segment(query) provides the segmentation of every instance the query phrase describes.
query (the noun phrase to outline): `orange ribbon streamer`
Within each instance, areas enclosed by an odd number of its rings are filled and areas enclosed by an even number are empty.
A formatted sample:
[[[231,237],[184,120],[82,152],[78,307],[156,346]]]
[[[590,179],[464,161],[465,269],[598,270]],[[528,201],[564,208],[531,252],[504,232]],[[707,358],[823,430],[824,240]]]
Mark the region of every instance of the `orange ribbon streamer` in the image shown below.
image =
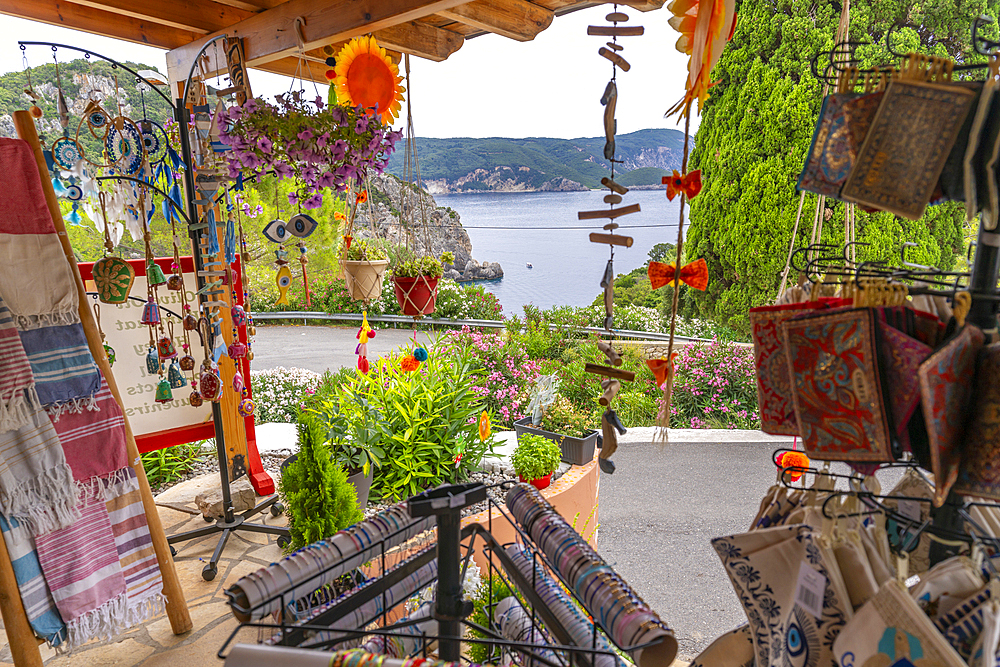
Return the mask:
[[[666,176],[662,177],[662,183],[667,186],[666,193],[667,198],[672,201],[679,193],[684,193],[689,200],[693,198],[699,194],[702,188],[701,173],[699,169],[682,176],[677,170],[674,170],[672,176]]]
[[[703,291],[708,287],[708,270],[706,261],[701,258],[681,268],[679,275],[679,280],[695,289]],[[647,271],[652,290],[676,282],[675,275],[676,271],[673,263],[667,264],[656,262],[650,262]]]
[[[666,359],[647,359],[646,364],[654,374],[657,387],[662,388],[666,381],[670,370],[671,362]],[[671,356],[671,361],[679,354],[675,351]]]

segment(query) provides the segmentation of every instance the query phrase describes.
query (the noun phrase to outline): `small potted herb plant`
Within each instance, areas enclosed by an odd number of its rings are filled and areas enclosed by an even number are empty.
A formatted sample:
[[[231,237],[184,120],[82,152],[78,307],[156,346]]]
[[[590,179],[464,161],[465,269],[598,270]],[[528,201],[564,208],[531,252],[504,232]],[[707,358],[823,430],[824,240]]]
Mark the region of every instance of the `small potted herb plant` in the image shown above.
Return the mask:
[[[389,264],[387,253],[383,245],[377,241],[366,239],[354,239],[351,243],[342,243],[340,255],[347,290],[351,298],[357,301],[366,301],[379,297],[382,292],[384,275]]]
[[[530,483],[540,490],[549,486],[553,472],[558,468],[561,458],[561,447],[549,439],[536,435],[526,434],[518,438],[518,443],[512,458],[512,464],[521,481]]]
[[[574,407],[570,401],[558,393],[559,379],[555,374],[540,377],[532,391],[527,411],[529,415],[513,423],[519,441],[528,434],[547,438],[561,447],[562,461],[577,465],[583,465],[593,460],[596,447],[598,432],[589,428],[591,420],[588,414]]]
[[[445,252],[438,258],[428,255],[418,258],[410,258],[399,261],[393,269],[393,278],[396,298],[404,315],[414,317],[432,313],[436,307],[437,287],[438,281],[443,274],[443,265],[454,263],[454,253]]]

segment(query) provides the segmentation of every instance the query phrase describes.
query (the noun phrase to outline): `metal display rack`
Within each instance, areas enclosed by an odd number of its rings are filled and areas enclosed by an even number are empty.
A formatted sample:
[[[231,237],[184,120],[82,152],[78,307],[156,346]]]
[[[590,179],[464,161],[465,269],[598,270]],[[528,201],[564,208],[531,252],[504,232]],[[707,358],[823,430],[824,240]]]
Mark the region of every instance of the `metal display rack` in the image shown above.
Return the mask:
[[[634,652],[659,644],[660,640],[638,645],[620,645],[595,613],[589,642],[574,641],[569,628],[537,592],[541,578],[549,579],[569,592],[585,616],[588,611],[558,568],[494,494],[514,487],[513,481],[489,487],[477,483],[445,485],[412,498],[405,504],[413,522],[362,549],[360,553],[379,569],[381,576],[368,580],[332,601],[306,612],[304,620],[295,618],[316,601],[299,598],[303,590],[324,590],[320,585],[343,572],[358,553],[326,563],[319,573],[284,586],[250,607],[234,587],[226,592],[236,618],[260,617],[260,611],[276,610],[269,621],[245,622],[231,633],[217,655],[224,659],[247,629],[256,629],[257,642],[290,649],[289,658],[304,646],[316,650],[334,651],[358,646],[364,637],[396,637],[418,642],[414,655],[427,656],[435,644],[440,660],[461,661],[464,647],[473,643],[489,646],[493,658],[506,651],[520,664],[544,665],[548,667],[594,667],[600,655],[620,663],[615,651]],[[489,622],[488,627],[469,620],[474,605],[462,597],[462,580],[477,549],[489,565],[482,575],[499,578],[518,594],[520,604],[531,621],[531,637],[549,633],[556,643],[541,644],[507,639],[502,634],[494,613],[498,600],[494,600],[492,586],[485,609]],[[428,618],[393,620],[392,603],[379,605],[379,611],[354,625],[344,624],[345,616],[376,599],[436,559],[437,565],[435,606]],[[429,515],[436,517],[437,536],[429,538],[429,546],[408,547],[414,552],[396,566],[387,568],[387,556],[407,554],[399,536]],[[494,536],[494,523],[514,531],[517,542],[531,559],[532,575],[527,577],[506,551],[510,544],[501,544]],[[461,526],[461,509],[486,500],[490,518],[485,522]],[[437,622],[438,633],[403,631],[411,626],[429,621]],[[463,637],[463,629],[475,630],[482,638]],[[395,603],[400,603],[419,591],[414,589]]]

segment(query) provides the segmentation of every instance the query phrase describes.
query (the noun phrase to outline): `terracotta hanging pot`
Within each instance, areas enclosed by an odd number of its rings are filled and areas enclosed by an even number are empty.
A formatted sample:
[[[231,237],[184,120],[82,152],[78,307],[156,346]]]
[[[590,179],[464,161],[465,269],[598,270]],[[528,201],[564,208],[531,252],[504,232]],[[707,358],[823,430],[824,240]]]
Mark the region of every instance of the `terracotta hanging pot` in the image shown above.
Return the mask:
[[[357,301],[366,301],[377,298],[381,295],[383,287],[384,277],[389,261],[385,260],[362,260],[350,261],[346,260],[341,263],[345,279],[345,286],[351,298]]]
[[[403,314],[412,317],[433,313],[436,307],[436,302],[438,278],[431,278],[424,276],[416,277],[393,277],[395,294]]]

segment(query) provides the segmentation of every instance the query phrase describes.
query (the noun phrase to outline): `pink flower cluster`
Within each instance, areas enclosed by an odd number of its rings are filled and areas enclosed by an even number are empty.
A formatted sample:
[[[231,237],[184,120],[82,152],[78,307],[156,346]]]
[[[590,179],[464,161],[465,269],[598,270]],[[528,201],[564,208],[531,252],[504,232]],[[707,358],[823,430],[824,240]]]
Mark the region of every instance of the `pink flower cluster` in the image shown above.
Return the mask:
[[[499,333],[486,333],[465,327],[458,331],[450,331],[447,335],[449,344],[473,349],[480,366],[470,389],[485,399],[486,409],[492,413],[495,424],[510,427],[513,422],[525,416],[524,408],[527,402],[527,389],[534,385],[541,372],[539,361],[530,359],[524,349],[508,341],[504,335]]]
[[[352,183],[361,184],[368,173],[383,173],[402,133],[382,124],[378,118],[368,115],[362,107],[325,106],[321,97],[314,99],[314,110],[298,98],[279,95],[277,106],[260,99],[249,99],[244,105],[231,107],[225,112],[220,112],[220,141],[232,149],[225,153],[230,177],[235,178],[245,169],[260,171],[272,170],[280,179],[295,177],[303,181],[304,189],[289,194],[289,202],[310,209],[321,207],[323,199],[322,191],[327,188],[342,192]]]
[[[676,361],[676,375],[671,406],[672,426],[679,428],[709,428],[752,429],[760,427],[756,391],[755,368],[752,347],[716,341],[706,345],[690,345],[681,348]]]

